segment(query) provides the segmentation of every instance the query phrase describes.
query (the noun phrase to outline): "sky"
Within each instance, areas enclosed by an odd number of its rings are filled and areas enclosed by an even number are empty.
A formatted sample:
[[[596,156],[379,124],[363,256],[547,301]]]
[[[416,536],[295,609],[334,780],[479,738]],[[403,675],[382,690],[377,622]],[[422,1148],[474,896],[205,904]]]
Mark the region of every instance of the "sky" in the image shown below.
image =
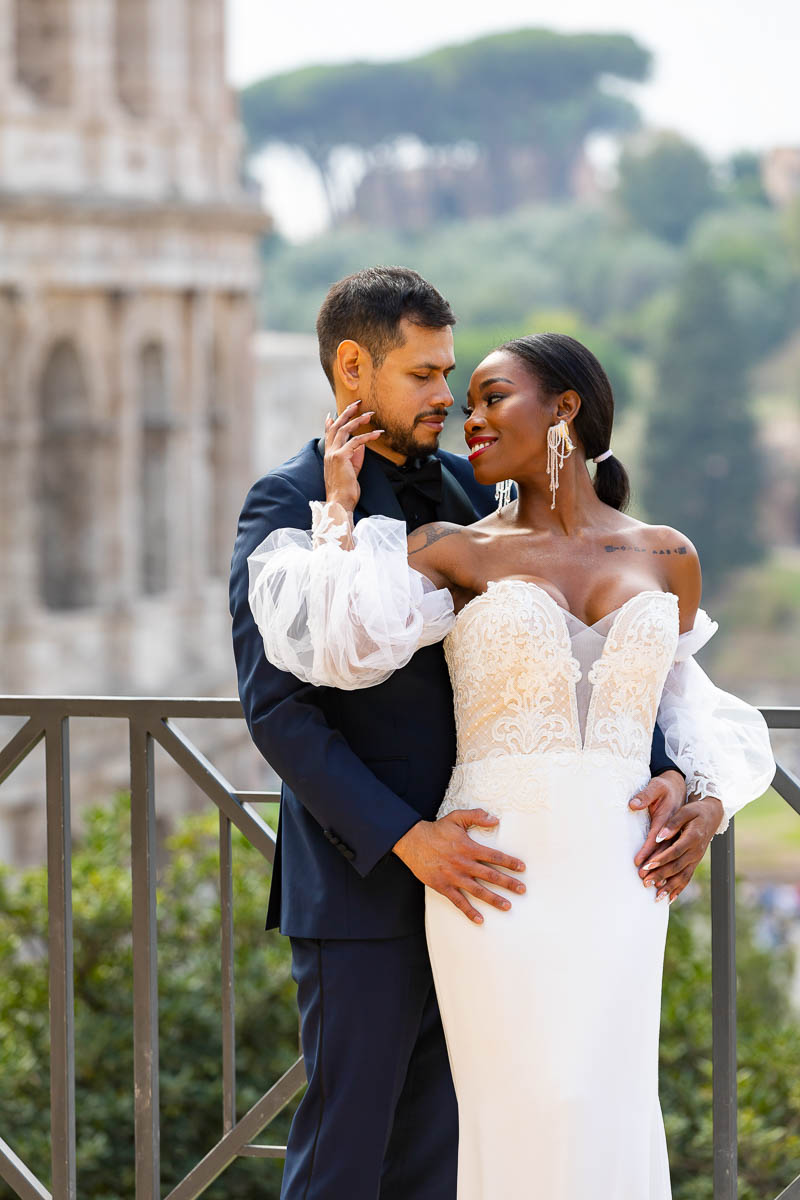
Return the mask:
[[[538,26],[565,32],[628,32],[653,52],[655,62],[650,82],[625,89],[638,104],[648,124],[678,130],[719,159],[740,148],[757,149],[800,142],[800,8],[796,0],[601,0],[495,0],[488,4],[433,0],[307,0],[303,3],[271,3],[266,0],[227,0],[228,26],[227,49],[229,78],[237,87],[264,76],[315,63],[403,58],[440,46],[496,32]]]

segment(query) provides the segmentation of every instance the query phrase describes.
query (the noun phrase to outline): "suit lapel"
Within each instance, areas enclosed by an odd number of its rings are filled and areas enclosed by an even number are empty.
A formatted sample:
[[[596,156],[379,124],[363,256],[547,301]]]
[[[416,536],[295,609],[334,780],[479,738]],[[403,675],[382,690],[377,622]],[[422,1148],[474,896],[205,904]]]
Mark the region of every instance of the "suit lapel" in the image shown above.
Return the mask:
[[[462,525],[472,524],[478,519],[478,515],[466,492],[456,478],[442,462],[442,498],[439,508],[439,520],[446,521]]]

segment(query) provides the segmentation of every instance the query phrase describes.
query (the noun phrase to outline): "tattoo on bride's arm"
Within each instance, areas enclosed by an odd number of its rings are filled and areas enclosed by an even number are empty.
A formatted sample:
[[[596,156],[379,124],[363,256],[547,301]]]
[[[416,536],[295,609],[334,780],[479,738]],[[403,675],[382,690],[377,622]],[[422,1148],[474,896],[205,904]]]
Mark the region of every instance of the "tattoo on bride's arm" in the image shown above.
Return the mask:
[[[410,556],[419,552],[425,549],[439,540],[452,535],[459,531],[451,527],[434,523],[417,530],[412,535],[416,540],[420,537],[424,538],[420,545],[417,545],[412,549],[409,545],[408,554]]]
[[[655,549],[646,547],[623,544],[607,544],[604,548],[606,552],[611,553],[619,551],[627,551],[633,553],[649,553],[653,555],[685,555],[689,552],[685,546],[678,546],[669,548]]]

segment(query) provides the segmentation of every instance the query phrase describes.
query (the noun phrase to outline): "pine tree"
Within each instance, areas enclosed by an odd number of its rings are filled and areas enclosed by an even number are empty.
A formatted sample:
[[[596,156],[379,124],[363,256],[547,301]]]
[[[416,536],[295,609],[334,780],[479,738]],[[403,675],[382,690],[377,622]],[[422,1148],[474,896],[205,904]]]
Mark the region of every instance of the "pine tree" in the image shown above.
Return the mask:
[[[728,299],[724,275],[712,263],[690,263],[679,283],[676,304],[657,361],[657,396],[647,424],[643,497],[649,517],[655,522],[673,525],[692,539],[699,551],[707,590],[715,590],[730,569],[758,561],[765,547],[759,529],[759,504],[764,474],[756,427],[749,408],[745,343]]]

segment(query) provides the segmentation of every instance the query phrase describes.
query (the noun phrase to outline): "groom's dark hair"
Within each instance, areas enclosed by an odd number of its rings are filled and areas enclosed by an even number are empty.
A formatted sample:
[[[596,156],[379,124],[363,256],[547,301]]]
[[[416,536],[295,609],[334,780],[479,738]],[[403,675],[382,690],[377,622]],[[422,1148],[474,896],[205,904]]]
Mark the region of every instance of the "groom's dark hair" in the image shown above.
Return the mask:
[[[375,266],[352,274],[337,282],[330,288],[320,309],[316,325],[321,363],[329,382],[334,386],[334,362],[339,343],[350,338],[367,349],[375,366],[380,367],[387,353],[404,343],[399,323],[404,319],[428,328],[441,328],[454,325],[456,319],[449,304],[433,286],[412,269],[394,266]]]

